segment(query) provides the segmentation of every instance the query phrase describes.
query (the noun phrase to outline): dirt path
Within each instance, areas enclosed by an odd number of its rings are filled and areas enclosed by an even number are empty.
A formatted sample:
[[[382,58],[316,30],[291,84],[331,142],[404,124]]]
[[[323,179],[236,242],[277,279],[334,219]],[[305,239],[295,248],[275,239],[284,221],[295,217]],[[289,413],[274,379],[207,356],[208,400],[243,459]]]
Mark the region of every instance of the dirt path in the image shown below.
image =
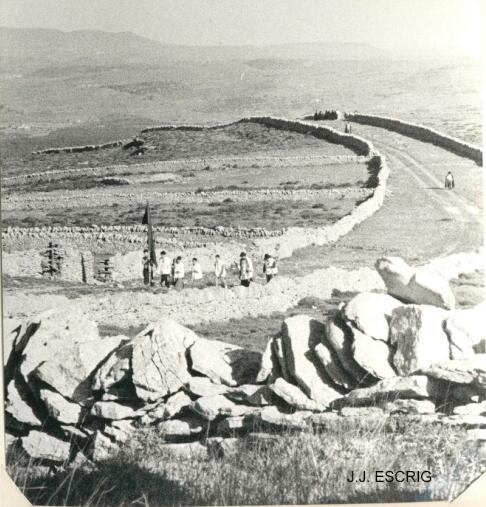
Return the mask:
[[[379,128],[353,124],[353,132],[370,140],[387,159],[390,170],[387,198],[382,209],[333,245],[307,248],[296,252],[292,257],[281,261],[282,271],[294,276],[303,275],[323,266],[338,266],[348,268],[372,265],[378,256],[395,255],[403,257],[413,263],[421,263],[440,256],[461,251],[469,251],[483,244],[482,176],[483,168],[470,161],[431,144],[422,142]],[[444,190],[444,177],[448,170],[452,171],[456,180],[456,188],[452,191]]]

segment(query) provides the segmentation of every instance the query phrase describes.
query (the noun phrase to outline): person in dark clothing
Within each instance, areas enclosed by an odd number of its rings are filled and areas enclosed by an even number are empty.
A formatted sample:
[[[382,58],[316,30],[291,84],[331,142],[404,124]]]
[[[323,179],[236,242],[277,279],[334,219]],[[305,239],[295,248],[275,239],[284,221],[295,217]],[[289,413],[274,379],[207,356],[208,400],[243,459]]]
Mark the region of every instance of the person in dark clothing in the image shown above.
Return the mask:
[[[241,285],[245,287],[249,287],[253,275],[250,264],[245,252],[240,253],[239,273],[240,281]]]

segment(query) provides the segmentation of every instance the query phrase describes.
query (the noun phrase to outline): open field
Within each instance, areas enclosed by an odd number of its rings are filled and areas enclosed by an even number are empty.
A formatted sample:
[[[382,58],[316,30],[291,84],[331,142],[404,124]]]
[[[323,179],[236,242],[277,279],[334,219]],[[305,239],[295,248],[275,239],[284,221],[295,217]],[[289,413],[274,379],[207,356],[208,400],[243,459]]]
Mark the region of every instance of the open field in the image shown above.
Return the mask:
[[[12,155],[5,157],[5,176],[50,170],[71,169],[86,166],[105,166],[121,164],[129,165],[147,162],[214,157],[231,157],[249,155],[255,156],[270,155],[275,157],[282,156],[305,156],[311,150],[314,155],[353,155],[353,152],[337,144],[327,143],[312,136],[293,132],[286,132],[255,123],[239,123],[221,128],[206,130],[175,130],[148,132],[137,136],[144,141],[147,151],[140,155],[134,155],[134,148],[126,149],[119,147],[76,153],[63,153],[16,156]],[[139,133],[133,130],[133,137]]]
[[[324,202],[312,200],[306,201],[284,202],[279,200],[269,201],[236,203],[229,197],[223,202],[214,201],[206,204],[152,204],[151,209],[154,223],[177,227],[202,225],[208,227],[224,226],[261,227],[278,230],[284,222],[287,226],[316,226],[331,223],[352,210],[355,204],[355,198],[343,198],[329,199]],[[133,206],[115,205],[110,207],[68,208],[30,212],[15,211],[5,214],[4,225],[11,226],[72,225],[77,226],[89,225],[99,222],[99,217],[103,216],[104,222],[112,225],[139,224],[144,211],[144,205]]]

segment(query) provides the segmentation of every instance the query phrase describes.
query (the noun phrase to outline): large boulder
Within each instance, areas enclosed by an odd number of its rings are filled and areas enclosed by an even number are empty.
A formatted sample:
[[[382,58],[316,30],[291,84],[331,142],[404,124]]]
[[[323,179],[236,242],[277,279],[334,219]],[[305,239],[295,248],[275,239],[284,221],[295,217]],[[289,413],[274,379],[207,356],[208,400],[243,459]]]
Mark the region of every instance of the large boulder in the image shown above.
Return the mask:
[[[40,431],[33,430],[26,436],[21,438],[21,443],[23,448],[31,458],[36,459],[45,460],[57,463],[62,463],[67,462],[70,456],[70,443],[57,438]]]
[[[344,319],[353,323],[356,328],[366,335],[387,342],[389,338],[389,321],[393,310],[404,303],[389,295],[369,292],[364,292],[358,294],[347,303],[341,310]]]
[[[49,389],[41,388],[39,391],[39,397],[43,402],[50,416],[61,423],[68,424],[77,424],[80,420],[82,410],[81,406],[68,400],[58,393]]]
[[[377,379],[391,378],[397,375],[391,363],[391,359],[392,351],[387,343],[381,340],[375,339],[361,332],[353,326],[349,326],[353,335],[353,340],[352,347],[354,360],[366,371],[372,376]]]
[[[135,387],[136,393],[139,398],[146,401],[155,401],[179,390],[191,379],[186,358],[186,352],[198,339],[197,335],[192,331],[169,319],[163,319],[147,327],[134,338],[132,342],[133,347],[132,358],[132,381]]]
[[[331,318],[326,321],[326,337],[327,341],[334,350],[340,362],[349,375],[353,380],[353,386],[366,384],[369,375],[355,360],[353,356],[352,345],[353,336],[351,330],[342,319],[339,314]]]
[[[326,409],[326,406],[322,405],[311,399],[298,387],[289,383],[279,376],[269,387],[272,391],[288,405],[299,410],[316,411],[322,411]]]
[[[243,384],[254,383],[260,370],[262,357],[261,353],[244,349],[238,346],[218,341],[210,340],[200,338],[190,347],[191,369],[206,376],[216,383],[223,384],[230,386],[235,386]]]
[[[414,375],[407,377],[395,377],[382,380],[370,387],[355,389],[342,398],[335,402],[335,406],[367,406],[376,404],[378,402],[394,401],[398,399],[424,399],[437,397],[440,391],[440,385],[435,379],[422,375]]]
[[[107,337],[103,339],[99,337],[97,325],[75,309],[71,312],[50,310],[39,315],[39,326],[31,336],[23,351],[23,359],[20,365],[20,371],[27,383],[32,376],[40,380],[67,398],[77,402],[83,402],[91,397],[91,375],[97,367],[122,341],[122,337]]]
[[[394,366],[400,375],[408,375],[420,369],[448,359],[450,354],[449,340],[443,328],[443,323],[447,316],[447,311],[428,305],[407,305],[395,309],[392,313],[392,318],[390,322],[390,337],[391,343],[396,349],[393,359]]]
[[[286,319],[282,326],[282,340],[285,357],[290,377],[294,379],[308,397],[323,406],[328,405],[342,394],[332,386],[313,350],[325,332],[325,326],[316,320],[304,315],[298,315]]]
[[[451,359],[460,359],[469,357],[473,355],[475,351],[480,352],[481,344],[486,342],[486,302],[469,309],[459,310],[454,310],[450,312],[445,322],[444,328],[449,338],[451,353]]]
[[[455,298],[447,280],[441,277],[436,273],[425,268],[421,268],[415,269],[409,266],[403,259],[396,257],[385,257],[377,260],[375,267],[385,283],[388,293],[406,303],[419,304],[426,304],[448,309],[454,308],[455,304]]]

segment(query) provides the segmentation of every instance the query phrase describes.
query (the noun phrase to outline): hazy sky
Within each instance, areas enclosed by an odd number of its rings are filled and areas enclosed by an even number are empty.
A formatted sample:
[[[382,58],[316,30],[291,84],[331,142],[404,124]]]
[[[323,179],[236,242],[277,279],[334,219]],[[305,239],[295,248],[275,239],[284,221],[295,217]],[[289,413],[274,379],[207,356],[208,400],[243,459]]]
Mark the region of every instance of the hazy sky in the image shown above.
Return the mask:
[[[190,45],[267,44],[293,42],[333,41],[367,42],[386,49],[440,51],[449,50],[476,53],[480,38],[481,4],[486,17],[483,0],[0,0],[0,25],[15,27],[42,27],[66,30],[93,29],[109,31],[129,31],[164,42]]]

